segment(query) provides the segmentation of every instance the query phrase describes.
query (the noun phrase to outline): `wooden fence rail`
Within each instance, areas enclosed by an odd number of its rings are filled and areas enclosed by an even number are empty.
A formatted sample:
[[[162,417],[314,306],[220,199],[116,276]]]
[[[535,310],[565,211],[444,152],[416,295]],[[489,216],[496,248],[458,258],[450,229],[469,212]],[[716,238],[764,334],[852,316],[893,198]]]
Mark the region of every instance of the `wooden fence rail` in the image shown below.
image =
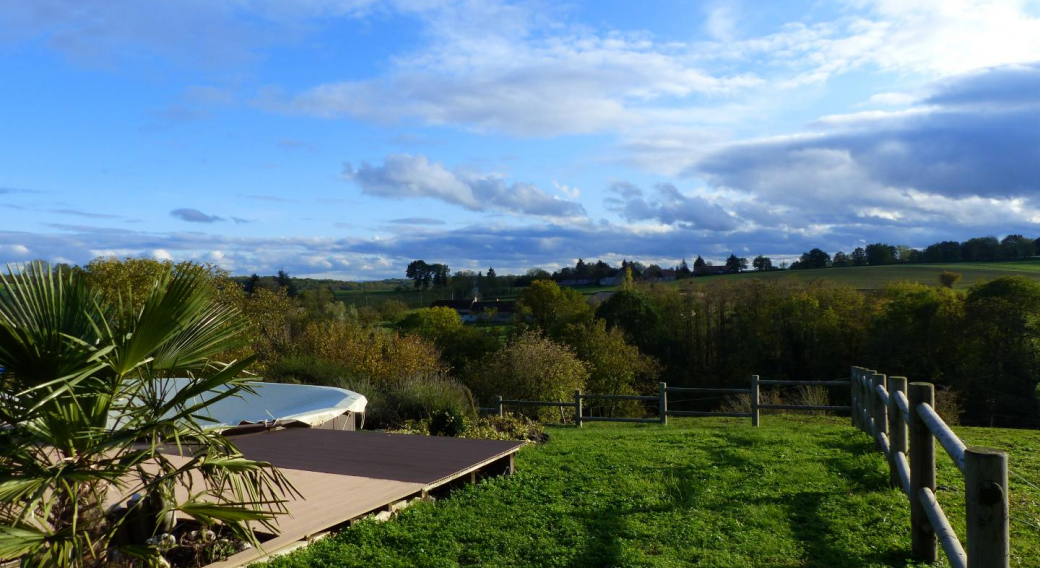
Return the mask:
[[[505,406],[528,406],[557,407],[561,409],[573,409],[575,416],[575,425],[580,426],[585,422],[667,423],[668,417],[730,417],[751,418],[752,426],[759,427],[761,410],[824,411],[849,412],[852,406],[825,405],[762,404],[761,399],[761,386],[847,386],[852,383],[848,380],[824,381],[761,380],[758,375],[751,375],[750,388],[718,387],[670,387],[664,382],[659,383],[658,395],[621,395],[584,393],[576,390],[571,401],[544,401],[505,399],[499,396],[494,399],[494,406],[478,408],[480,412],[504,415]],[[750,402],[750,412],[700,411],[669,409],[669,394],[680,394],[684,393],[721,393],[731,395],[748,395]],[[585,415],[584,408],[587,401],[624,401],[657,402],[658,417],[636,418]]]
[[[889,377],[861,367],[853,367],[851,372],[852,424],[875,439],[876,447],[885,455],[890,467],[890,483],[908,495],[911,513],[911,545],[914,556],[931,564],[937,561],[937,543],[942,548],[954,568],[1009,568],[1009,544],[1008,473],[1007,453],[996,449],[966,446],[934,410],[934,386],[929,383],[908,383],[905,377]],[[965,477],[965,490],[967,551],[962,545],[935,497],[936,476],[934,443],[936,439]]]

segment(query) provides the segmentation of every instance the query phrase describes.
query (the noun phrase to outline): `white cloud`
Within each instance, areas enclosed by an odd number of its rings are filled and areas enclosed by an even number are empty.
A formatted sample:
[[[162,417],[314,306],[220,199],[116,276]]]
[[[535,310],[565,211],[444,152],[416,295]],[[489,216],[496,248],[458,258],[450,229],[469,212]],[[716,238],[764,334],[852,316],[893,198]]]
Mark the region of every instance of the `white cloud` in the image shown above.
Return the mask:
[[[391,154],[386,157],[383,165],[371,165],[364,162],[355,170],[348,162],[344,169],[345,177],[359,185],[365,194],[388,198],[432,198],[463,207],[472,211],[502,211],[514,214],[550,217],[583,217],[586,213],[580,204],[555,197],[532,184],[520,182],[509,184],[500,176],[481,172],[471,168],[457,168],[452,171],[422,155]]]

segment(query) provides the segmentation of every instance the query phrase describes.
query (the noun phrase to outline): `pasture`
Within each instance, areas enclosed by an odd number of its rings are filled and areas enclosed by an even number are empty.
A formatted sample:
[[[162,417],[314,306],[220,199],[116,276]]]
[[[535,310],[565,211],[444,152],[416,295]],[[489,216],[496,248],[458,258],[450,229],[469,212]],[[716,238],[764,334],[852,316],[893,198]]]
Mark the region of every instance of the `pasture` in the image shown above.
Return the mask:
[[[972,262],[941,264],[904,264],[839,268],[755,272],[691,278],[669,283],[683,287],[699,286],[721,280],[755,278],[767,279],[786,278],[798,278],[804,280],[824,279],[861,289],[880,289],[893,282],[909,281],[934,286],[939,285],[939,274],[945,270],[962,274],[962,278],[955,284],[954,289],[965,289],[975,284],[1003,276],[1020,275],[1040,281],[1040,260],[1002,262]]]
[[[888,486],[888,468],[868,437],[851,427],[846,417],[763,416],[762,427],[753,430],[745,419],[673,419],[668,426],[596,424],[581,428],[551,427],[549,443],[520,451],[515,476],[492,479],[457,491],[449,499],[415,505],[387,524],[366,521],[269,564],[273,568],[311,568],[339,566],[445,567],[466,566],[513,567],[688,566],[741,567],[917,567],[910,559],[909,512],[904,494]],[[967,443],[999,447],[1009,451],[1011,470],[1011,566],[1040,566],[1040,432],[974,428],[954,428]],[[943,452],[938,452],[938,497],[958,533],[964,535],[963,477]]]

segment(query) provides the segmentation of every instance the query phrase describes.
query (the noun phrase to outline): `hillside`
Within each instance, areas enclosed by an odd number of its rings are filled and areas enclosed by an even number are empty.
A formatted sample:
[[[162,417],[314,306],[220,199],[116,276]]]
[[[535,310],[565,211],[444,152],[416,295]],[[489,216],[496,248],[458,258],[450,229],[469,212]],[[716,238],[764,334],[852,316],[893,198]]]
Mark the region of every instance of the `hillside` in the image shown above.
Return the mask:
[[[963,275],[954,288],[965,289],[977,283],[1008,275],[1021,275],[1040,281],[1040,259],[1037,260],[1000,262],[970,262],[943,264],[909,264],[819,269],[758,272],[701,277],[677,281],[669,284],[683,286],[698,286],[722,279],[760,278],[765,279],[785,278],[814,279],[826,279],[860,289],[879,289],[892,282],[908,281],[931,285],[938,285],[940,272],[953,271]]]
[[[364,522],[269,564],[274,568],[312,568],[334,566],[598,567],[603,566],[829,567],[906,567],[910,544],[908,506],[904,494],[888,487],[888,468],[867,437],[850,427],[846,418],[767,416],[756,430],[741,419],[678,419],[666,427],[596,424],[580,429],[562,427],[550,429],[550,442],[520,451],[515,476],[495,479],[457,491],[449,499],[416,505],[388,523]],[[1012,503],[1011,567],[1040,566],[1040,489],[1034,484],[1040,474],[1040,432],[958,427],[967,443],[1000,447],[1010,451]],[[964,535],[963,478],[951,461],[939,450],[938,496],[959,535]]]

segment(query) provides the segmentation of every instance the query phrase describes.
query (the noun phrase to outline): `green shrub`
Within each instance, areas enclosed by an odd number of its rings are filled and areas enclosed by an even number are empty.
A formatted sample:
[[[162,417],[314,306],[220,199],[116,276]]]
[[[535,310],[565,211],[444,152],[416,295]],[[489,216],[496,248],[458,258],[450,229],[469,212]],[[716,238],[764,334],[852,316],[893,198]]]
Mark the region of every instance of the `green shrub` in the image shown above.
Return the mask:
[[[307,384],[342,387],[344,383],[353,383],[354,375],[348,366],[338,362],[324,359],[310,355],[299,355],[287,357],[277,361],[269,366],[264,378],[271,382]]]
[[[475,407],[471,393],[464,385],[442,373],[414,374],[394,385],[385,385],[375,389],[373,396],[369,397],[368,416],[374,427],[398,427],[405,424],[408,420],[418,420],[431,419],[437,414],[446,412],[456,416],[469,417],[475,416]]]
[[[434,413],[430,420],[429,427],[430,435],[441,436],[457,437],[463,434],[467,428],[467,421],[465,416],[457,412],[453,409],[445,409]]]

